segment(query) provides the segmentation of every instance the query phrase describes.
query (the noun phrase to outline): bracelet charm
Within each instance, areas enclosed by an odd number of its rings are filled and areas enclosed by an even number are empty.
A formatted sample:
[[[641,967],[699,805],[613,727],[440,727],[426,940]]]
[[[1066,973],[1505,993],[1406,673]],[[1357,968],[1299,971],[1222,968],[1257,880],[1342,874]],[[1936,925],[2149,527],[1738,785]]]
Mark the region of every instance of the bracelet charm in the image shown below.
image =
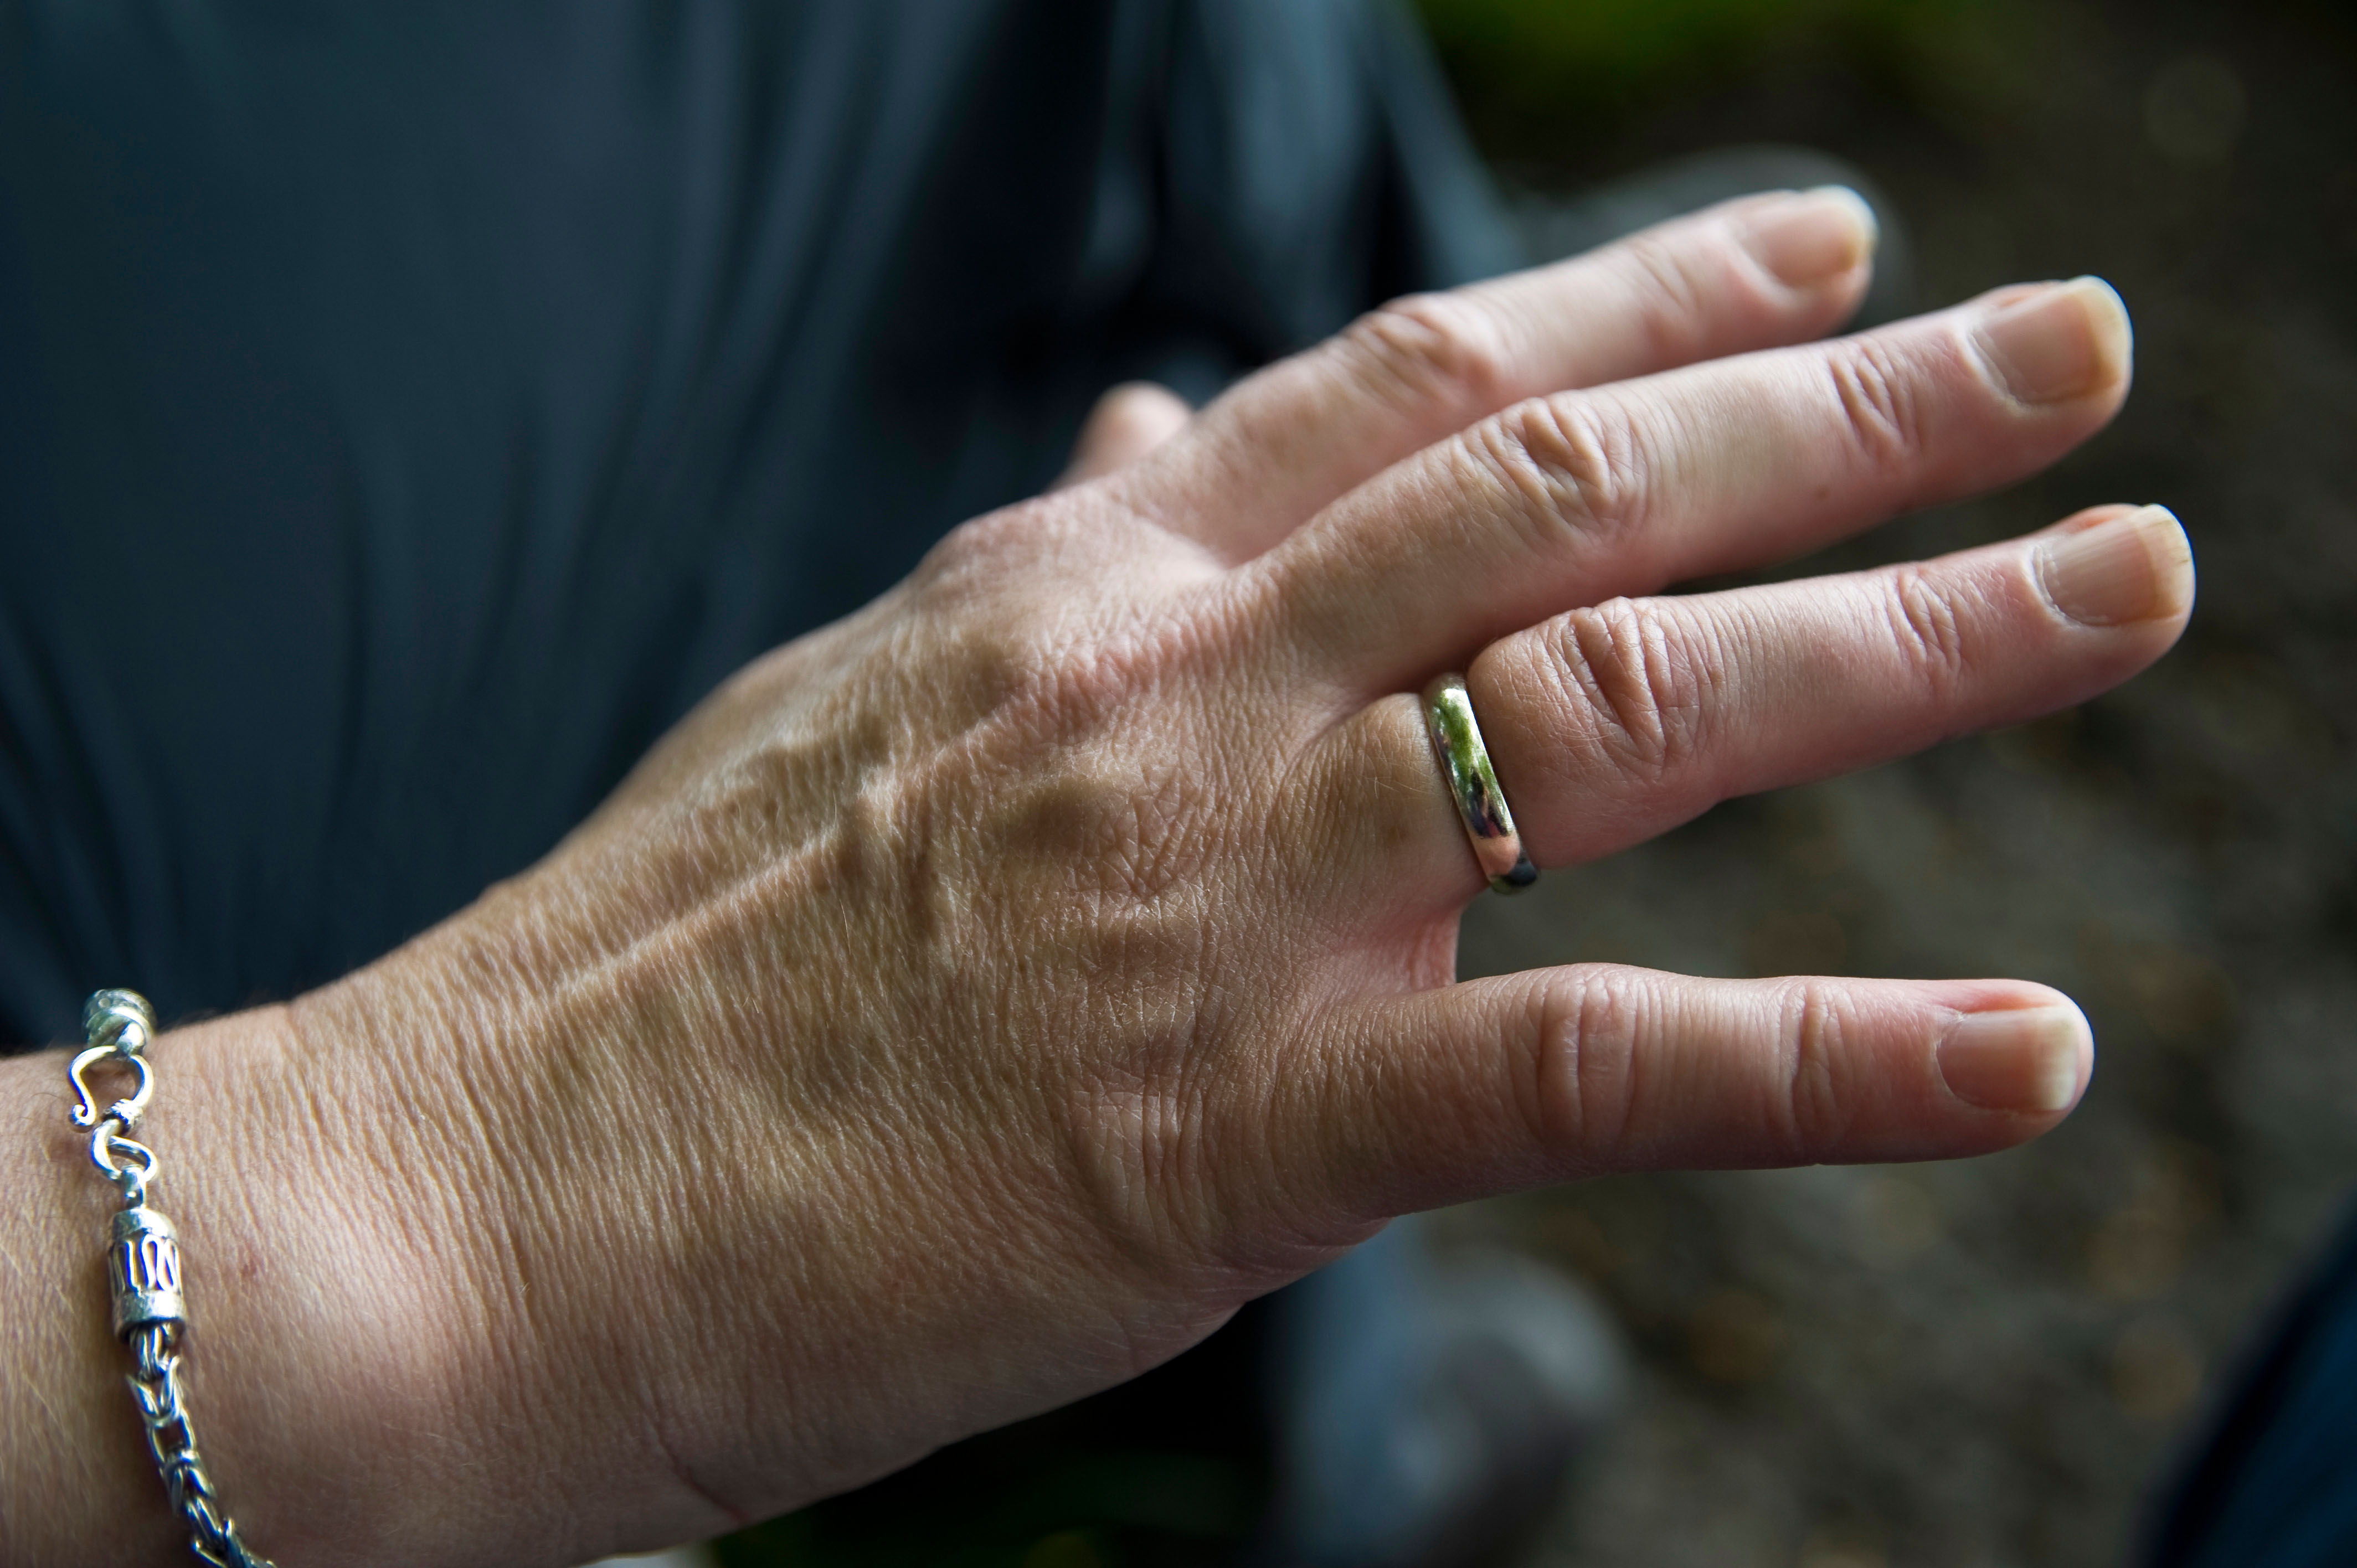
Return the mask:
[[[144,1205],[117,1212],[113,1219],[113,1245],[110,1256],[110,1273],[113,1292],[113,1328],[117,1337],[127,1339],[133,1331],[150,1325],[167,1325],[179,1330],[188,1321],[181,1291],[177,1232],[169,1220],[159,1212]]]
[[[73,1058],[68,1072],[78,1103],[71,1115],[75,1127],[91,1131],[90,1157],[123,1197],[123,1208],[112,1217],[109,1263],[113,1331],[133,1351],[135,1369],[126,1378],[171,1505],[191,1530],[190,1546],[198,1559],[220,1568],[273,1568],[243,1544],[232,1520],[218,1507],[187,1410],[181,1371],[188,1322],[177,1230],[170,1220],[145,1202],[157,1163],[154,1151],[130,1135],[152,1094],[155,1078],[144,1053],[156,1030],[145,998],[126,990],[106,990],[93,994],[84,1008],[86,1047]],[[136,1082],[132,1093],[102,1108],[88,1081],[91,1073],[110,1069],[129,1070]]]

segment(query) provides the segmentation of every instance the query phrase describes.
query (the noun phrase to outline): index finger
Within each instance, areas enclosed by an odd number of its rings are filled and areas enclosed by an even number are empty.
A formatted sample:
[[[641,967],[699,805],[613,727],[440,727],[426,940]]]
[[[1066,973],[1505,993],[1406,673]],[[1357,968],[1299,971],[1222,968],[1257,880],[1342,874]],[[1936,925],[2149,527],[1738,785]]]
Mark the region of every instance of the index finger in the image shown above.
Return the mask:
[[[1855,309],[1867,285],[1876,226],[1865,201],[1844,188],[1739,199],[1659,226],[1566,262],[1442,294],[1413,295],[1375,309],[1336,338],[1251,376],[1203,410],[1188,431],[1115,482],[1135,510],[1238,562],[1258,553],[1329,502],[1392,463],[1526,397],[1610,381],[1717,357],[1816,338],[1838,326]]]

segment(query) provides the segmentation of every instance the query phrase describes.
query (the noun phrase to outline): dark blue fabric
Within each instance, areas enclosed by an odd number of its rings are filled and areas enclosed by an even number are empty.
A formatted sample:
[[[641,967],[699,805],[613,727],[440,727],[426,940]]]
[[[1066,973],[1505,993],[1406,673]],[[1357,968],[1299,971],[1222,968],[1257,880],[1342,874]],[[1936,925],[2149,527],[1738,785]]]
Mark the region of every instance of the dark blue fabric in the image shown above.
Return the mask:
[[[1197,397],[1394,292],[1498,270],[1511,252],[1428,62],[1397,12],[1349,0],[377,1],[15,0],[0,9],[0,1040],[59,1037],[97,984],[137,984],[168,1018],[294,993],[375,956],[544,853],[695,699],[752,654],[865,602],[960,520],[1036,490],[1053,474],[1092,396],[1123,376],[1160,375]]]
[[[2168,1495],[2147,1556],[2153,1568],[2349,1568],[2357,1563],[2357,1212],[2352,1212],[2340,1237],[2278,1321],[2263,1336],[2260,1351],[2186,1472]]]

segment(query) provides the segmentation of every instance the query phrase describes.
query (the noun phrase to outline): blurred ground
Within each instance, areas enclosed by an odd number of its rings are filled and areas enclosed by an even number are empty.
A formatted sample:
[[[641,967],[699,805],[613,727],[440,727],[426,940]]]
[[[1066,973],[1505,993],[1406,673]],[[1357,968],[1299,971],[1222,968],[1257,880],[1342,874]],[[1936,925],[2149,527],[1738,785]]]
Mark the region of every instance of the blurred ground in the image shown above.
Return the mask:
[[[1483,149],[1524,189],[1566,191],[1710,145],[1766,140],[1816,145],[1861,165],[1911,220],[1921,304],[1943,304],[2004,281],[2099,273],[2122,289],[2138,326],[2138,387],[2118,425],[2047,477],[2009,493],[1901,522],[1804,568],[1868,564],[2025,532],[2097,500],[2164,500],[2187,521],[2201,568],[2201,605],[2184,646],[2138,682],[2077,711],[1851,779],[1727,805],[1656,843],[1478,907],[1467,923],[1465,973],[1605,957],[1706,973],[2018,974],[2058,984],[2085,1003],[2102,1050],[2094,1089],[2074,1119],[2036,1147],[1966,1165],[1614,1179],[1459,1214],[1458,1230],[1508,1236],[1595,1283],[1625,1323],[1646,1369],[1631,1416],[1591,1455],[1531,1564],[1736,1568],[2079,1568],[2118,1561],[2154,1477],[2189,1434],[2254,1322],[2357,1187],[2357,26],[2330,5],[1870,0],[1426,0]]]

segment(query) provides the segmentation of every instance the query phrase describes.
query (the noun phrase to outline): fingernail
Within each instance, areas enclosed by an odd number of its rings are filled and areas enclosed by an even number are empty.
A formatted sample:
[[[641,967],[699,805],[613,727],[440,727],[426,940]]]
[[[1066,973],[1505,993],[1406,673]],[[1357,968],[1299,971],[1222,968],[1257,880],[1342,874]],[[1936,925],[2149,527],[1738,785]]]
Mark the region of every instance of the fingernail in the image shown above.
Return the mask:
[[[1978,325],[1977,335],[1983,355],[2003,386],[2019,402],[2035,404],[2067,401],[2113,385],[2126,377],[2132,359],[2133,333],[2126,308],[2116,293],[2099,278],[2083,277],[2049,287],[1992,312]]]
[[[2068,618],[2089,626],[2112,626],[2179,613],[2190,599],[2193,560],[2183,527],[2168,509],[2155,504],[2086,528],[2045,538],[2035,546],[2039,579],[2051,602]]]
[[[2028,1113],[2050,1113],[2069,1108],[2080,1091],[2082,1058],[2090,1036],[2084,1019],[2075,1007],[2065,1004],[1975,1013],[1961,1016],[1935,1049],[1939,1070],[1949,1090],[1965,1101],[1983,1108]]]
[[[1871,255],[1879,232],[1871,209],[1858,194],[1846,187],[1828,186],[1766,201],[1746,220],[1747,244],[1756,257],[1786,285],[1800,288],[1811,286],[1850,271]]]

